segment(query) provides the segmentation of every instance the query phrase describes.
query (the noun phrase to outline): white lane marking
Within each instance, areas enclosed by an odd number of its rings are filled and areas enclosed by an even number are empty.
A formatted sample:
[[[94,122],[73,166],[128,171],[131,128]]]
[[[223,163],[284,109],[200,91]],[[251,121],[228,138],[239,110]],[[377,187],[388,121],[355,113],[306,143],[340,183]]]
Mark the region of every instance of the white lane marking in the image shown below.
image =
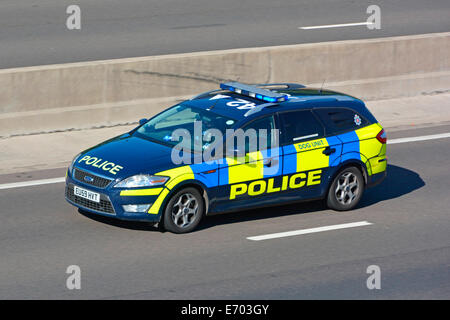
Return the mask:
[[[297,230],[277,233],[263,235],[248,237],[246,239],[254,241],[268,240],[269,239],[280,238],[306,234],[322,232],[326,231],[342,229],[349,228],[372,225],[372,223],[365,221],[359,221],[361,222],[348,223],[321,227],[306,229]]]
[[[355,26],[370,25],[375,23],[373,22],[358,22],[356,23],[348,23],[342,24],[324,25],[314,26],[298,27],[298,29],[307,30],[315,29],[332,28],[344,27]]]
[[[3,189],[8,189],[24,187],[40,185],[49,184],[60,183],[65,182],[65,177],[60,177],[58,178],[46,179],[38,180],[34,180],[22,182],[9,183],[5,184],[0,184],[0,190]]]
[[[421,141],[437,139],[448,138],[450,137],[450,133],[445,133],[441,134],[431,135],[424,136],[412,137],[393,139],[389,140],[388,138],[387,142],[389,144],[394,144],[410,142]]]
[[[65,177],[61,177],[59,178],[47,179],[27,181],[25,182],[18,182],[14,183],[0,184],[0,190],[5,189],[33,186],[40,185],[65,182]],[[430,140],[435,139],[450,138],[450,133],[445,133],[441,134],[422,136],[405,138],[393,139],[387,141],[388,144],[393,144],[410,142],[419,141]]]

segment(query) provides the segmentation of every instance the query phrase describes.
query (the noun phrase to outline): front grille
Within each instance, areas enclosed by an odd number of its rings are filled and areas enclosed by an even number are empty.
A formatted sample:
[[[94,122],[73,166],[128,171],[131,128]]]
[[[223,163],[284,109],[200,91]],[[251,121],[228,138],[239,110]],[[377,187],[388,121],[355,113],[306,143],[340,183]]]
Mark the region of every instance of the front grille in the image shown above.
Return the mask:
[[[79,169],[74,169],[74,178],[79,181],[99,188],[105,188],[113,181],[112,179],[108,179],[95,175],[92,174]],[[88,177],[92,178],[92,181],[86,181],[84,177]]]
[[[94,210],[103,213],[115,215],[114,209],[108,197],[100,193],[100,201],[99,203],[74,195],[74,186],[70,183],[66,188],[66,198],[72,202],[85,208]]]

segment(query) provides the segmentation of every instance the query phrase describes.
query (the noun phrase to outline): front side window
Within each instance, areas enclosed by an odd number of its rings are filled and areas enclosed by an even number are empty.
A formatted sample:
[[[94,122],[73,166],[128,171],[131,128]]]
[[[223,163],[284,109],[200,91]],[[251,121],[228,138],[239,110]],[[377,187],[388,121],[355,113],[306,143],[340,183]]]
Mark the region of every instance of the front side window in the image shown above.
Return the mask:
[[[248,124],[243,126],[241,129],[243,132],[245,141],[244,146],[245,153],[256,151],[260,151],[271,148],[276,140],[276,134],[274,120],[273,116],[267,116],[260,119],[255,120]],[[242,144],[242,138],[240,144],[239,141],[235,142],[239,145]],[[237,149],[242,149],[242,146],[239,148]],[[236,133],[239,135],[239,132]]]
[[[293,144],[298,142],[320,138],[324,135],[324,128],[318,121],[315,117],[310,110],[303,110],[299,111],[294,111],[284,112],[279,114],[282,125],[282,132],[283,140],[284,144]]]
[[[170,146],[177,146],[192,150],[203,150],[206,146],[216,141],[204,138],[208,135],[208,129],[216,129],[224,136],[227,129],[231,129],[235,124],[237,120],[222,116],[213,112],[189,106],[184,104],[175,106],[154,117],[138,129],[133,133],[137,136]],[[183,139],[180,146],[180,139],[173,139],[173,134],[178,129],[185,130],[190,139],[186,141]]]

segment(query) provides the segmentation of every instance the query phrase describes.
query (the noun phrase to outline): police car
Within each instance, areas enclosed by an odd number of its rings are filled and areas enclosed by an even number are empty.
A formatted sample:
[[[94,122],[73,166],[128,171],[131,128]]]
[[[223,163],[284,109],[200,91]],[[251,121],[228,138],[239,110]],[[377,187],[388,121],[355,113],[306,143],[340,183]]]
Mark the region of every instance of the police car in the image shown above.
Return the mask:
[[[67,171],[65,196],[68,202],[84,211],[117,219],[152,222],[174,233],[191,232],[206,215],[314,199],[324,199],[329,208],[340,211],[353,209],[359,202],[366,188],[379,183],[385,178],[387,164],[385,131],[361,100],[345,94],[288,83],[252,85],[232,82],[221,84],[219,89],[204,93],[176,105],[149,119],[142,119],[136,128],[82,152],[74,158]],[[260,139],[267,133],[267,141],[252,149],[247,140],[243,146],[222,152],[217,148],[208,161],[198,157],[198,150],[207,151],[212,142],[204,142],[209,128],[223,134],[223,144],[234,139],[233,132],[254,130]],[[187,133],[195,145],[200,143],[200,148],[189,149],[183,156],[184,162],[174,161],[174,154],[180,151],[180,141],[172,137],[177,129]],[[195,128],[200,121],[203,127],[200,131]]]

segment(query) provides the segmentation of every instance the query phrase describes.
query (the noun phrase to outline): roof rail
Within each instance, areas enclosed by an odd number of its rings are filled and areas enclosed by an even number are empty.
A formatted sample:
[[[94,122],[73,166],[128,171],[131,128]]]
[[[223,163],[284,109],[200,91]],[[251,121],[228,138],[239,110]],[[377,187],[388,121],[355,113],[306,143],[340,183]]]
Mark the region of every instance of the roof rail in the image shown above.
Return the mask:
[[[286,89],[295,89],[306,88],[306,86],[301,84],[291,83],[269,83],[265,84],[253,84],[254,86],[261,87],[281,86],[286,86]]]

